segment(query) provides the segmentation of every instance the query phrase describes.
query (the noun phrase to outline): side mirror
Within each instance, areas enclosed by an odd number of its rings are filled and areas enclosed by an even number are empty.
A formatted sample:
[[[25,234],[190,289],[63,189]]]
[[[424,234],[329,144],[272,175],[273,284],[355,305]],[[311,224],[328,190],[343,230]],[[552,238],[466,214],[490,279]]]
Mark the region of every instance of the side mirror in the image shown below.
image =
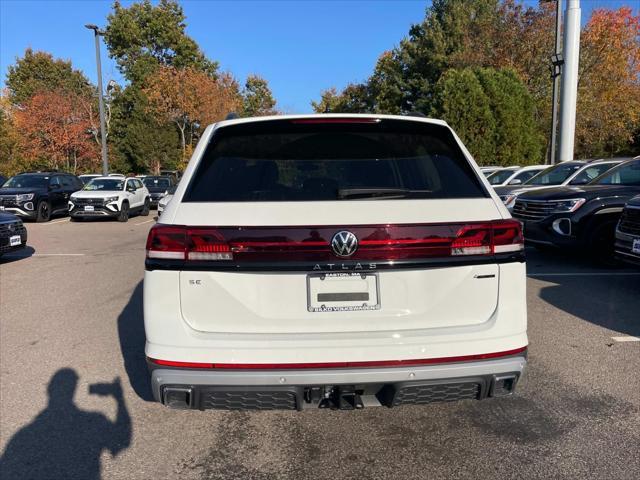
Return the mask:
[[[509,185],[518,185],[522,184],[522,180],[520,179],[514,179],[509,182]]]

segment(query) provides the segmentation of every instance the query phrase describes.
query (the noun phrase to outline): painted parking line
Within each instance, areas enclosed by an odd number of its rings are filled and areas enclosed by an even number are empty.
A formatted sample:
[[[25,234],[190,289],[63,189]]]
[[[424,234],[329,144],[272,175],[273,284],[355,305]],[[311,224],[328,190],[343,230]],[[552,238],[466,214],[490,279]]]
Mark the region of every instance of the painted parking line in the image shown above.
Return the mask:
[[[70,256],[74,257],[79,256],[84,256],[87,254],[75,253],[36,253],[29,255],[11,254],[7,254],[2,257],[5,258],[27,258],[39,256],[40,257],[56,257],[60,256],[61,257]]]
[[[640,342],[640,337],[628,336],[618,336],[616,337],[611,337],[614,341],[619,342]]]
[[[136,226],[138,226],[150,223],[155,221],[155,219],[149,219],[151,220],[146,220],[146,221],[134,224]]]
[[[546,273],[528,272],[526,276],[531,276],[535,277],[539,276],[548,277],[562,277],[573,276],[577,277],[586,276],[640,276],[640,272],[574,272],[552,273]]]
[[[65,218],[61,219],[50,221],[46,223],[41,223],[38,225],[45,226],[52,225],[60,223],[64,223],[69,222],[69,218]]]

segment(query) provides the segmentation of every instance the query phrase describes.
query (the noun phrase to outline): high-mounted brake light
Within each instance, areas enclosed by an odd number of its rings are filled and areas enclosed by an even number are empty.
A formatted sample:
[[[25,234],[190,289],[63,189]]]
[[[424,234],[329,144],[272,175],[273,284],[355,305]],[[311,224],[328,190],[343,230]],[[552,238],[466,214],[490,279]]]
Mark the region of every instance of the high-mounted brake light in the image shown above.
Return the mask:
[[[326,118],[319,118],[297,119],[291,120],[291,123],[296,124],[371,124],[380,123],[382,119],[376,118],[345,117],[343,118],[328,117]]]

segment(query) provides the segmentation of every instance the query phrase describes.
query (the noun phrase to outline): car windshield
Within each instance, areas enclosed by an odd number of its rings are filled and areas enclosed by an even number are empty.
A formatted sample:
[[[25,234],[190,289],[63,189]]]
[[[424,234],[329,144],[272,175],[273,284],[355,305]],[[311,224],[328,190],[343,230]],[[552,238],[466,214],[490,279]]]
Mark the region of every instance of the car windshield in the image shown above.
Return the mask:
[[[596,178],[604,173],[616,165],[617,164],[611,163],[603,163],[601,164],[597,164],[591,165],[585,168],[576,175],[570,182],[571,185],[583,185],[588,183],[592,181]]]
[[[92,180],[83,187],[83,190],[88,191],[96,191],[100,190],[107,191],[118,191],[123,190],[124,186],[124,180],[116,178],[110,178],[106,179],[102,178]]]
[[[366,199],[466,198],[486,197],[487,194],[448,128],[414,122],[384,120],[380,122],[304,122],[274,121],[224,127],[216,133],[189,185],[184,202],[289,201],[355,200]]]
[[[543,171],[526,182],[527,185],[560,185],[576,171],[582,167],[583,163],[562,163],[551,167]]]
[[[507,170],[503,170],[495,172],[486,178],[491,185],[498,185],[503,183],[515,173],[515,169],[509,169]]]
[[[636,186],[640,186],[640,160],[638,160],[623,164],[595,179],[591,184],[604,185],[615,185]]]
[[[146,187],[159,188],[169,188],[171,185],[170,179],[163,177],[144,177],[143,182]]]
[[[40,188],[47,187],[49,181],[49,177],[44,176],[28,175],[18,175],[9,179],[3,186],[5,188]]]

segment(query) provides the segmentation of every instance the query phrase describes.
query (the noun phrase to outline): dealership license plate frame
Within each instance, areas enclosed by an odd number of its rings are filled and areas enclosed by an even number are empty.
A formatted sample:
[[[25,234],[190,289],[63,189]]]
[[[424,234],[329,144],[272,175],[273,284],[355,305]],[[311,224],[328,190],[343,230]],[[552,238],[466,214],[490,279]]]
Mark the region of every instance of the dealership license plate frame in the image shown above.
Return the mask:
[[[90,205],[86,205],[85,207],[84,205],[84,211],[87,212],[94,212],[95,210],[94,206]]]
[[[9,238],[9,245],[12,247],[16,246],[20,246],[22,244],[22,240],[20,235],[15,235],[10,237]]]
[[[632,253],[636,254],[640,254],[640,238],[634,238],[632,242]]]
[[[342,312],[379,310],[381,307],[380,298],[379,277],[377,272],[329,272],[308,274],[306,278],[307,296],[307,308],[309,312]],[[359,277],[367,286],[366,291],[345,291],[340,289],[342,281],[351,283]],[[367,299],[356,299],[352,300],[341,298],[352,295],[356,297],[363,296],[368,293]],[[330,281],[325,285],[321,286],[320,282]],[[321,300],[319,295],[326,297]]]

